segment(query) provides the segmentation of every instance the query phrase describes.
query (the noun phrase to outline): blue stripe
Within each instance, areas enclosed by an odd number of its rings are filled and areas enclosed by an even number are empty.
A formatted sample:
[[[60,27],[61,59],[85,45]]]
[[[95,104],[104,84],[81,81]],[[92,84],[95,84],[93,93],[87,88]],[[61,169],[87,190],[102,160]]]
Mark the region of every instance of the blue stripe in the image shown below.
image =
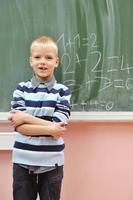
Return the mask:
[[[63,88],[56,90],[58,89],[52,88],[50,92],[54,94],[59,93],[62,98],[62,96],[66,96],[70,95],[70,93],[68,89],[66,90],[61,89]]]
[[[25,101],[25,99],[21,97],[13,97],[13,101]]]
[[[56,101],[38,101],[26,100],[25,102],[25,106],[30,107],[55,107],[56,105]]]
[[[52,116],[35,116],[41,119],[48,120],[46,121],[51,121],[52,123]]]
[[[61,122],[61,120],[57,117],[54,116],[53,119],[54,122]]]
[[[16,141],[14,145],[14,148],[25,150],[32,151],[36,151],[45,152],[43,151],[52,152],[58,152],[62,151],[65,147],[65,144],[59,145],[50,145],[40,146],[27,144],[21,143]]]
[[[59,93],[62,98],[62,96],[66,96],[70,95],[70,91],[67,89],[68,90],[64,90],[61,88],[62,89],[57,89],[53,88],[49,91],[47,87],[44,86],[44,88],[40,88],[38,87],[34,89],[32,87],[28,87],[19,85],[17,86],[17,90],[24,92],[31,93],[39,93],[37,92],[50,93],[55,94]]]
[[[55,116],[55,113],[58,117],[58,113],[60,113],[64,115],[67,119],[69,118],[70,114],[68,112],[68,116],[66,112],[61,112],[61,110],[56,110],[54,114]]]
[[[54,111],[56,112],[60,112],[64,114],[67,114],[70,116],[70,110],[62,109],[64,108],[59,108],[58,110],[58,108]],[[68,115],[66,115],[66,116],[67,116]]]
[[[66,107],[70,109],[71,109],[71,107],[68,101],[66,100],[62,100],[59,104],[58,102],[58,106],[61,107]]]
[[[17,107],[24,109],[22,110],[26,110],[26,108],[23,108],[25,107],[19,104],[16,104],[12,105],[13,110],[14,109],[19,108]]]
[[[19,85],[17,86],[17,90],[19,90],[23,92],[31,93],[44,92],[48,93],[48,89],[46,88],[37,88],[33,89],[33,88]]]

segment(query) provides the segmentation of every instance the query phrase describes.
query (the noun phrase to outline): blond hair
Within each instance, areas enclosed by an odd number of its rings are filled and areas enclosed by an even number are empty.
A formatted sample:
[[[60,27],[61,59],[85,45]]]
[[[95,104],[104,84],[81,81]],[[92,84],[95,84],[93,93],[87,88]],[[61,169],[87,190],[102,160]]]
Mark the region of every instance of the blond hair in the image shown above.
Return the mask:
[[[57,44],[54,40],[54,39],[48,36],[43,36],[36,38],[32,43],[30,49],[31,55],[32,53],[32,51],[34,47],[40,45],[45,48],[50,47],[54,48],[56,52],[56,53],[58,57],[58,48]]]

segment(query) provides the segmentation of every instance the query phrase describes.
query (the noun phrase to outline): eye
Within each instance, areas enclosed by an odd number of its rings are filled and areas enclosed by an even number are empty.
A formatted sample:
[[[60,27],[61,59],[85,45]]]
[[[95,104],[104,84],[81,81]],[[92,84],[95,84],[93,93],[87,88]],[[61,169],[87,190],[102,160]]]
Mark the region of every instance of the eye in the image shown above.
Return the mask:
[[[41,57],[37,55],[38,56],[34,56],[35,59],[39,59]]]
[[[49,60],[52,60],[53,59],[52,56],[47,56],[48,61]]]

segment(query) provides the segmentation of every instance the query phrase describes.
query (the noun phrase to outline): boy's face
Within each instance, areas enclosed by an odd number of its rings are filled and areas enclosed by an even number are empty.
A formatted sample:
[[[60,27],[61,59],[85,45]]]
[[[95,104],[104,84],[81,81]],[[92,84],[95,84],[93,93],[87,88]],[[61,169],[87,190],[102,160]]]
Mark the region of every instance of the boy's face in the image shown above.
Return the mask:
[[[54,70],[58,65],[59,63],[59,59],[56,53],[56,50],[52,47],[44,47],[40,45],[33,47],[30,59],[30,64],[33,69],[34,72],[37,78],[43,80],[43,81],[47,81],[53,76]]]

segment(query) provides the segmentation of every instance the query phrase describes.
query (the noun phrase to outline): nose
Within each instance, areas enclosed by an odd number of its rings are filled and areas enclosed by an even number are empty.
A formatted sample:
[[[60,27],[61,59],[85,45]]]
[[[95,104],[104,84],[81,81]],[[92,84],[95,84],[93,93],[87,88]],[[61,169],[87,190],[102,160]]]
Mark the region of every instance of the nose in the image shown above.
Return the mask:
[[[46,63],[46,59],[42,57],[41,59],[41,63],[45,64]]]

